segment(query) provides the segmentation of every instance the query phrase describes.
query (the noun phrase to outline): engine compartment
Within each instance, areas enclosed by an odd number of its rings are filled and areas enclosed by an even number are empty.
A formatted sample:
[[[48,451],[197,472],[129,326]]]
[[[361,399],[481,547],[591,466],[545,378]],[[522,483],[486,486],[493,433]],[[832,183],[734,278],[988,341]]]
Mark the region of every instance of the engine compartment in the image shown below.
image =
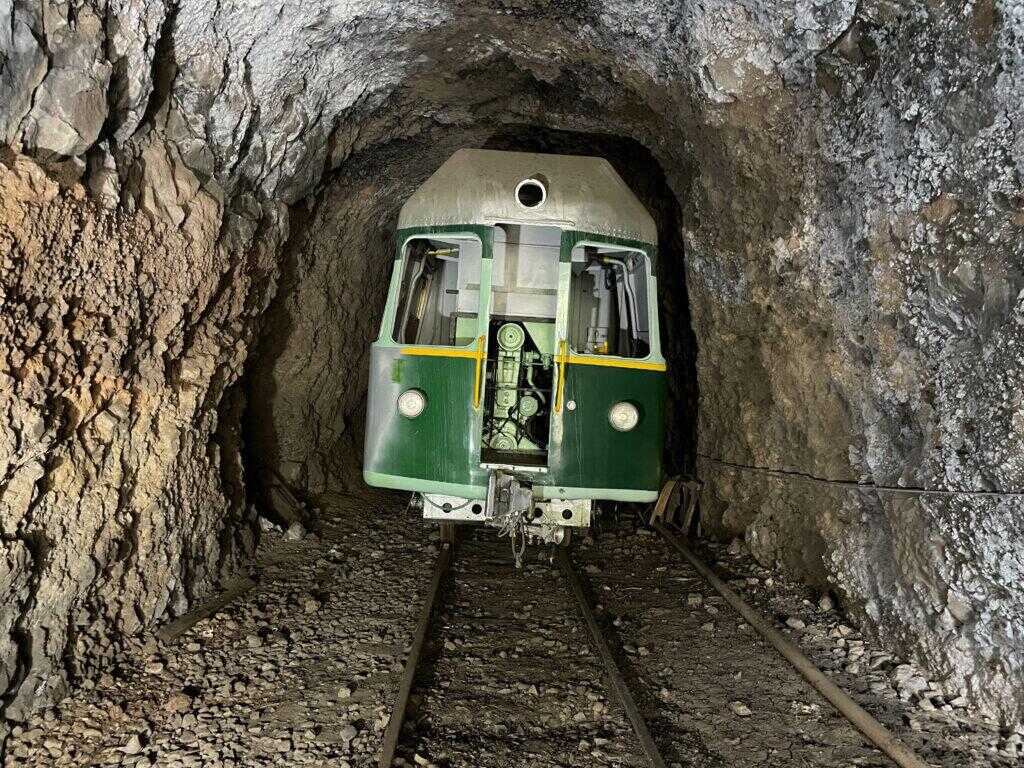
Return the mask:
[[[546,463],[554,378],[554,321],[524,321],[495,316],[490,322],[483,424],[482,459],[483,464],[523,466],[542,466]]]

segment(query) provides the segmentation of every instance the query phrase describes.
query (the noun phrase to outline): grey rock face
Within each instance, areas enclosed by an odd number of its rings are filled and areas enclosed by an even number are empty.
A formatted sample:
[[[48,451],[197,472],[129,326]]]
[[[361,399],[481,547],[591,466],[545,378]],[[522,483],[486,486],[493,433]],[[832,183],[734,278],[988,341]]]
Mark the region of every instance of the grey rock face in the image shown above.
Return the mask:
[[[1023,654],[1012,628],[1024,621],[1020,589],[1021,499],[972,496],[917,497],[823,485],[805,477],[956,490],[1024,489],[1022,390],[1024,255],[1023,15],[1014,3],[979,0],[966,11],[923,2],[773,2],[414,3],[243,5],[197,0],[18,5],[0,0],[0,131],[6,144],[49,165],[73,157],[97,206],[65,179],[63,190],[21,158],[4,156],[3,183],[18,192],[3,204],[3,296],[0,476],[4,565],[0,567],[0,629],[15,638],[2,662],[9,715],[53,697],[59,659],[68,649],[98,660],[112,631],[129,632],[186,603],[245,547],[240,446],[244,424],[249,464],[313,500],[357,465],[365,344],[374,333],[391,251],[390,230],[401,202],[452,150],[539,128],[576,132],[558,150],[594,150],[602,134],[635,139],[661,164],[686,254],[665,247],[662,282],[677,289],[665,302],[676,377],[687,370],[685,286],[695,334],[704,525],[719,535],[745,534],[756,557],[835,588],[869,631],[962,687],[974,704],[1009,719],[1021,715]]]
[[[1024,489],[1020,387],[1024,374],[1024,219],[1021,215],[1019,97],[1023,92],[1020,19],[983,3],[966,16],[869,3],[832,48],[817,57],[816,81],[822,90],[805,135],[821,149],[791,161],[800,184],[780,197],[781,215],[760,238],[712,251],[700,227],[689,233],[690,285],[698,339],[731,342],[700,353],[701,454],[733,464],[785,470],[773,475],[703,460],[705,513],[712,528],[726,534],[744,533],[757,556],[838,587],[849,607],[891,647],[916,654],[937,677],[956,681],[974,701],[1010,720],[1019,718],[1023,660],[1009,627],[1024,616],[1020,590],[1024,497],[983,494]],[[928,496],[813,483],[807,476],[884,486],[982,492]]]

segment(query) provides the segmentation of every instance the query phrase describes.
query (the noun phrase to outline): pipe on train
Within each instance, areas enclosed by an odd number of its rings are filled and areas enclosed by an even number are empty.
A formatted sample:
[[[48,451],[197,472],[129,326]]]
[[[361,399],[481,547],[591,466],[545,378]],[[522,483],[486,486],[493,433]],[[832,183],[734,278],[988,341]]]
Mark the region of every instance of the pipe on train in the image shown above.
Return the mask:
[[[932,768],[876,719],[868,713],[811,662],[799,649],[772,626],[765,619],[722,580],[684,544],[682,540],[662,523],[655,520],[652,525],[693,567],[761,636],[775,647],[810,684],[865,736],[902,768]]]

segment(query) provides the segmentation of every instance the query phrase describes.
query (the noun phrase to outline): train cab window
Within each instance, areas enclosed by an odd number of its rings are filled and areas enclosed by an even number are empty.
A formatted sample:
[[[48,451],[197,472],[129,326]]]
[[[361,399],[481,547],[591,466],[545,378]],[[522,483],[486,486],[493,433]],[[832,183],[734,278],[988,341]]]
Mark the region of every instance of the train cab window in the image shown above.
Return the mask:
[[[412,238],[406,244],[393,333],[394,341],[404,344],[466,346],[476,339],[478,327],[480,268],[482,249],[480,241],[473,238],[423,238]]]
[[[649,307],[648,303],[649,263],[645,253],[613,246],[579,245],[572,250],[568,331],[570,346],[574,352],[593,355],[607,355],[632,358],[645,358],[650,352]]]

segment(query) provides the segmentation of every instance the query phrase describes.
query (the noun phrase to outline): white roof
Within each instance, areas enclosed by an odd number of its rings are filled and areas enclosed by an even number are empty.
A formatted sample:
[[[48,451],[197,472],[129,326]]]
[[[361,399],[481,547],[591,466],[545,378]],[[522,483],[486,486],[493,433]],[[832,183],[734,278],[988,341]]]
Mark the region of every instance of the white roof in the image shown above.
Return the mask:
[[[454,153],[412,196],[401,209],[398,225],[400,229],[425,226],[511,223],[553,226],[656,244],[657,231],[652,217],[608,162],[604,158],[470,149],[461,149]],[[516,198],[517,185],[526,179],[541,179],[546,189],[546,199],[538,206],[526,209]]]

